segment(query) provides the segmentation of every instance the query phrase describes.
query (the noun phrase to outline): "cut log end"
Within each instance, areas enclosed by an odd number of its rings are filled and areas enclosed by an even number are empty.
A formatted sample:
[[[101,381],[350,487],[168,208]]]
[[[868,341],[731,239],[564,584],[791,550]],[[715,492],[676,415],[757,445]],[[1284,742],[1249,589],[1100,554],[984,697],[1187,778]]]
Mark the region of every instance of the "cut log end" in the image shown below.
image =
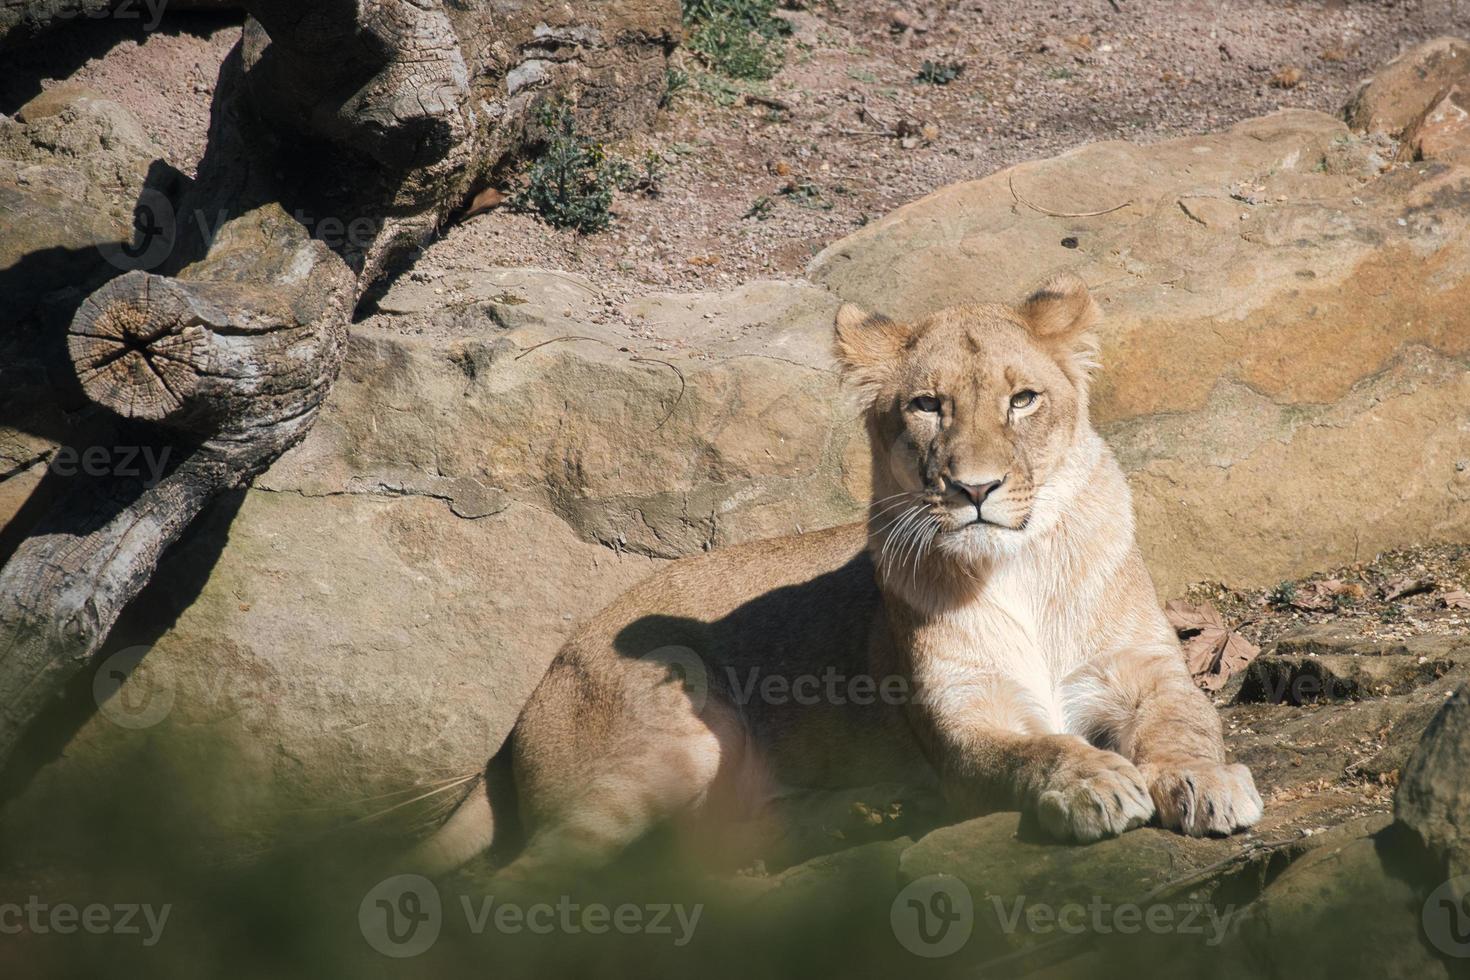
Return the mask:
[[[73,321],[68,340],[70,354],[85,392],[92,400],[126,417],[165,422],[183,412],[187,400],[197,389],[202,369],[208,364],[208,341],[203,327],[189,315],[188,305],[177,293],[155,277],[135,271],[106,284],[84,303]]]

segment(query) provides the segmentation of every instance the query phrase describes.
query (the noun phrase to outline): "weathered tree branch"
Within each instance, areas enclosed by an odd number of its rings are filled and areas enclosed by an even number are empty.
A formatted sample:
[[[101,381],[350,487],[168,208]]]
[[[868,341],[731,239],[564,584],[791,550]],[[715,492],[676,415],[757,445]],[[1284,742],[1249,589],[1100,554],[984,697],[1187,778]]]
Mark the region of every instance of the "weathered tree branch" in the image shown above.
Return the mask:
[[[231,283],[192,283],[133,272],[109,283],[90,296],[73,321],[68,345],[85,391],[93,400],[125,417],[163,422],[186,431],[205,433],[247,426],[247,420],[284,411],[299,415],[307,384],[314,379],[322,358],[312,326],[292,322],[273,296],[259,296],[257,286]]]
[[[156,486],[146,487],[135,479],[99,478],[75,486],[0,572],[0,758],[6,758],[32,721],[102,642],[123,608],[146,585],[161,555],[214,495],[245,483],[306,434],[337,371],[345,345],[347,312],[355,296],[355,282],[343,261],[273,205],[231,221],[220,233],[210,257],[174,280],[135,270],[113,280],[91,295],[73,318],[68,345],[85,389],[97,402],[127,417],[160,422],[182,436],[171,448],[188,455]],[[257,262],[239,261],[244,254],[259,255]]]
[[[536,109],[550,98],[586,106],[589,131],[614,132],[644,122],[657,105],[679,18],[675,0],[610,0],[577,9],[545,0],[441,3],[437,0],[245,0],[251,18],[217,85],[209,142],[196,179],[176,202],[161,250],[139,250],[147,262],[98,288],[79,308],[70,327],[68,349],[87,397],[125,418],[158,425],[180,458],[157,486],[107,477],[76,482],[0,571],[0,767],[8,762],[26,729],[98,649],[123,608],[148,582],[162,554],[216,494],[245,484],[306,435],[341,364],[349,318],[361,297],[406,250],[421,244],[501,160],[534,137]],[[41,0],[24,13],[31,29],[54,19],[91,0]],[[356,231],[328,245],[312,236],[325,229],[318,218]],[[14,23],[17,5],[0,0],[0,40]]]

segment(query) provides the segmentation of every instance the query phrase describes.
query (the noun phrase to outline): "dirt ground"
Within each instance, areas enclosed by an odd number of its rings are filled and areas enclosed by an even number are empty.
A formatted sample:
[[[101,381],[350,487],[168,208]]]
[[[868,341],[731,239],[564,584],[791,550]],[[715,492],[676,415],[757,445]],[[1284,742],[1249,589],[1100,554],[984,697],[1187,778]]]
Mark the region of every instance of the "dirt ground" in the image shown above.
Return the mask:
[[[430,251],[440,269],[530,264],[584,273],[614,298],[640,292],[718,287],[754,278],[796,276],[819,248],[886,212],[944,185],[1099,139],[1150,141],[1211,130],[1287,106],[1337,111],[1359,80],[1403,48],[1440,33],[1470,33],[1470,4],[1452,0],[1298,3],[1275,0],[1012,0],[815,1],[780,13],[792,26],[783,68],[767,83],[733,85],[705,72],[688,51],[675,57],[690,79],[653,131],[613,148],[634,161],[653,151],[664,171],[657,194],[619,194],[612,229],[587,236],[549,228],[530,216],[497,209],[449,229]],[[52,86],[67,75],[127,104],[160,143],[160,154],[188,172],[202,153],[215,74],[239,31],[229,18],[182,14],[151,35],[125,25],[89,25],[74,38],[22,53],[0,76],[0,110],[11,111],[39,86]],[[925,61],[961,65],[958,76],[942,86],[916,80]]]
[[[1385,552],[1341,568],[1259,590],[1234,590],[1210,582],[1192,586],[1187,595],[1188,602],[1208,602],[1217,608],[1227,624],[1261,647],[1286,633],[1308,624],[1336,623],[1367,639],[1386,640],[1422,636],[1470,636],[1470,546],[1441,544]]]

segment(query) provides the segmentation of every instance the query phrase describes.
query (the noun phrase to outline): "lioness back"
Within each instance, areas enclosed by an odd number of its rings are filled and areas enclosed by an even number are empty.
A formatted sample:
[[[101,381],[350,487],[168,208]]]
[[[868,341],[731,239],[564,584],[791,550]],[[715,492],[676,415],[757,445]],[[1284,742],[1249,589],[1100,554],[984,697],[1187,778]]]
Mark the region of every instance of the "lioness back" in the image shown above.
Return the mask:
[[[587,747],[623,737],[630,720],[639,734],[647,730],[648,705],[632,703],[628,692],[643,690],[649,668],[668,673],[674,686],[685,686],[693,712],[706,712],[714,701],[730,709],[739,726],[743,772],[731,778],[763,784],[757,796],[791,789],[916,780],[915,763],[924,768],[895,708],[901,692],[885,701],[876,689],[882,681],[868,661],[874,629],[883,629],[881,603],[862,523],[742,545],[675,562],[643,581],[592,618],[559,652],[517,725],[518,744],[525,744],[522,772],[546,771],[560,787]],[[573,704],[579,708],[575,720],[566,716]],[[555,785],[543,791],[563,796]]]

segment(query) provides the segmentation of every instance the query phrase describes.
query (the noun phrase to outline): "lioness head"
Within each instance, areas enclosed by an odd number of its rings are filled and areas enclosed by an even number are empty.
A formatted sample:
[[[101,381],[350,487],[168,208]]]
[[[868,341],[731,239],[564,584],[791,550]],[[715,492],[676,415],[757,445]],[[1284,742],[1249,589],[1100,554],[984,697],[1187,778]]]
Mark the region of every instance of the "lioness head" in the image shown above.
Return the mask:
[[[1097,351],[1093,329],[1100,320],[1100,310],[1081,280],[1067,275],[1050,280],[1019,306],[983,305],[952,308],[907,325],[846,303],[836,316],[836,354],[846,376],[864,390],[874,458],[873,530],[876,534],[916,539],[957,554],[992,550],[1022,537],[1087,426],[1087,381]]]

